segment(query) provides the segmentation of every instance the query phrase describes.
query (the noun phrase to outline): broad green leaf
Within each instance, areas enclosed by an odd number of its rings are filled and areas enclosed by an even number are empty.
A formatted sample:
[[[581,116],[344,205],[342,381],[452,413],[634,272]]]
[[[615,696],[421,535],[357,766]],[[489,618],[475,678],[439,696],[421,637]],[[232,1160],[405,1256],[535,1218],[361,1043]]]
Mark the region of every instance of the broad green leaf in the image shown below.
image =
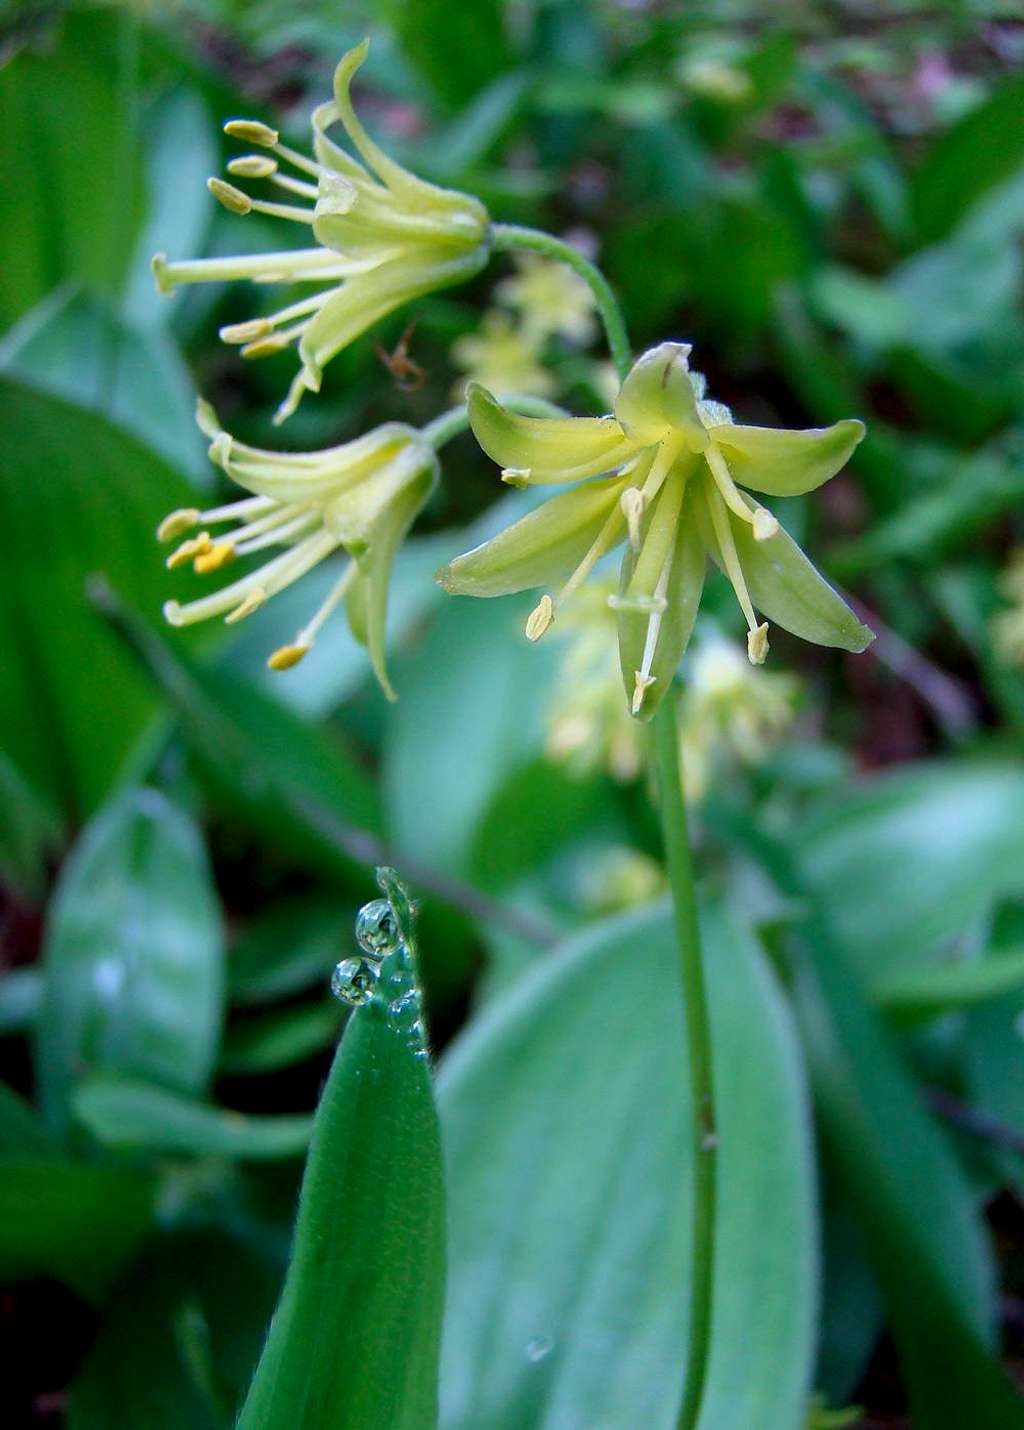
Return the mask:
[[[398,670],[399,702],[390,713],[390,728],[384,751],[383,781],[390,828],[398,848],[451,872],[461,868],[469,855],[475,829],[501,782],[536,750],[543,732],[541,702],[558,651],[549,643],[530,644],[523,635],[523,603],[460,601],[443,604],[423,641]]]
[[[229,996],[232,1003],[243,1005],[270,1001],[299,992],[318,982],[325,984],[349,937],[354,910],[335,899],[306,896],[277,902],[265,913],[248,923],[239,939],[229,950],[228,965]]]
[[[250,1017],[228,1028],[219,1062],[220,1072],[229,1075],[264,1073],[303,1061],[317,1054],[337,1039],[342,1019],[341,1011],[336,1002],[307,1003]]]
[[[430,1430],[437,1420],[437,1373],[445,1274],[445,1225],[440,1136],[428,1065],[375,999],[351,1017],[320,1101],[301,1192],[291,1263],[266,1345],[238,1423],[238,1430],[340,1430],[349,1426],[369,1430]]]
[[[88,827],[63,870],[49,917],[44,953],[43,1005],[36,1038],[39,1097],[47,1122],[59,1132],[67,1128],[69,1097],[77,1079],[91,1072],[115,1072],[146,1078],[183,1092],[200,1093],[213,1072],[222,1019],[224,972],[220,911],[199,832],[184,813],[154,789],[128,789],[107,805]]]
[[[1024,82],[1019,77],[1007,80],[981,105],[970,112],[932,144],[911,178],[911,204],[920,237],[925,241],[934,240],[950,230],[984,192],[1007,179],[1024,164]]]
[[[154,612],[173,591],[153,540],[157,520],[171,508],[193,502],[186,483],[139,442],[96,415],[7,379],[0,381],[0,523],[5,533],[6,566],[0,601],[0,639],[7,654],[0,677],[0,744],[46,804],[78,818],[94,809],[124,771],[156,708],[152,693],[85,599],[86,580],[92,572],[105,571],[128,601]]]
[[[380,852],[367,844],[367,832],[378,828],[377,796],[370,781],[341,743],[262,692],[225,673],[195,663],[123,607],[109,590],[102,597],[103,607],[121,635],[144,664],[181,721],[185,737],[220,797],[270,840],[300,863],[308,862],[332,875],[363,867]]]
[[[0,1283],[49,1276],[70,1286],[89,1301],[103,1301],[133,1259],[151,1223],[153,1190],[150,1180],[132,1172],[45,1157],[0,1158]]]
[[[998,957],[987,957],[883,974],[872,986],[872,998],[884,1012],[900,1022],[915,1022],[927,1019],[948,1011],[990,1001],[1010,992],[1024,988],[1024,949],[1001,951]]]
[[[1015,763],[947,762],[903,770],[846,791],[805,823],[798,833],[797,850],[803,879],[827,909],[834,934],[869,985],[884,976],[926,967],[1001,895],[1024,888],[1024,771]]]
[[[813,897],[802,928],[791,939],[796,956],[790,983],[801,1028],[825,1150],[845,1200],[855,1214],[883,1294],[916,1425],[983,1424],[996,1430],[1021,1426],[1022,1405],[991,1350],[995,1306],[991,1258],[972,1192],[948,1142],[922,1106],[918,1091],[871,1011],[832,931],[832,913],[826,896]],[[808,890],[785,852],[765,843],[760,849],[784,894],[796,900],[808,898]],[[871,902],[882,898],[877,888],[871,890]]]
[[[112,1149],[176,1156],[209,1156],[258,1161],[277,1160],[301,1155],[308,1143],[313,1119],[299,1114],[252,1116],[206,1104],[146,1083],[98,1076],[81,1084],[72,1098],[74,1118],[99,1142]]]
[[[194,418],[195,394],[193,383],[173,341],[161,328],[141,329],[122,318],[100,300],[66,286],[54,291],[21,319],[0,344],[0,369],[55,395],[97,412],[150,445],[165,461],[202,479],[211,472]]]
[[[6,327],[53,288],[69,279],[80,281],[89,291],[111,295],[121,288],[135,245],[143,213],[142,153],[134,132],[132,108],[126,103],[126,78],[87,42],[93,18],[82,14],[65,19],[62,44],[15,48],[7,58],[0,90],[0,128],[6,138],[0,158],[0,189],[18,200],[7,205],[0,235],[0,259],[5,277],[0,305],[0,327]],[[128,27],[136,22],[125,12],[122,22]]]
[[[674,1426],[682,1389],[686,1339],[690,1179],[686,1119],[689,1115],[678,968],[670,920],[664,912],[645,911],[602,924],[575,940],[488,1004],[449,1053],[439,1080],[451,1210],[450,1290],[442,1367],[442,1423],[453,1430],[526,1430],[530,1427]],[[749,940],[718,908],[702,918],[709,975],[720,1139],[718,1247],[712,1352],[702,1430],[790,1430],[801,1421],[813,1362],[817,1281],[814,1179],[808,1113],[798,1050],[780,991]]]

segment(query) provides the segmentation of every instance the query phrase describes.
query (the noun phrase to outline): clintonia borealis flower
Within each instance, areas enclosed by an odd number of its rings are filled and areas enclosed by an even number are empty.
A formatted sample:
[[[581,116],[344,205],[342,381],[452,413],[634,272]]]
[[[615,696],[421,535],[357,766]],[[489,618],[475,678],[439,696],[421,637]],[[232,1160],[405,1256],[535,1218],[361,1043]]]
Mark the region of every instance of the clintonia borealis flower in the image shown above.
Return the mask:
[[[292,642],[271,653],[268,663],[275,670],[289,669],[307,653],[327,618],[343,600],[352,634],[367,647],[376,674],[388,698],[394,698],[384,667],[384,642],[389,575],[395,551],[435,485],[439,466],[434,449],[417,430],[399,423],[384,424],[363,437],[330,449],[309,453],[275,453],[243,444],[221,429],[212,407],[200,401],[196,420],[211,441],[210,455],[249,496],[208,510],[189,509],[172,512],[159,526],[157,536],[164,542],[201,528],[181,543],[166,562],[171,570],[190,561],[199,575],[214,572],[237,558],[276,547],[282,550],[259,566],[208,596],[187,603],[167,602],[163,612],[171,625],[182,626],[220,615],[229,624],[242,620],[334,552],[342,548],[351,558],[323,602]],[[226,527],[214,538],[207,528]]]
[[[633,715],[649,718],[666,690],[689,640],[702,592],[707,554],[722,568],[731,583],[748,625],[747,649],[750,661],[761,664],[768,651],[767,624],[757,612],[804,639],[852,651],[862,651],[873,637],[772,516],[740,487],[781,497],[812,491],[837,473],[863,435],[863,423],[850,418],[825,429],[789,431],[734,424],[728,408],[704,398],[704,378],[688,369],[689,345],[666,342],[641,356],[624,380],[611,416],[599,418],[529,418],[512,414],[480,386],[470,389],[470,421],[480,446],[503,467],[502,479],[514,485],[575,483],[478,548],[455,559],[439,573],[440,584],[453,593],[495,596],[540,586],[551,586],[529,618],[525,634],[536,641],[601,558],[625,541],[618,593],[609,600],[617,614],[620,662]]]
[[[368,40],[345,55],[335,72],[333,101],[317,107],[312,116],[314,158],[281,144],[277,132],[259,121],[235,120],[224,126],[229,135],[257,146],[265,152],[237,157],[227,165],[231,176],[267,181],[306,202],[280,203],[255,198],[219,177],[208,180],[211,192],[228,210],[240,214],[256,212],[307,225],[319,246],[243,256],[169,262],[162,254],[152,264],[161,290],[169,291],[178,283],[248,279],[257,284],[314,284],[317,291],[272,313],[220,329],[222,340],[241,345],[242,357],[263,357],[297,343],[302,366],[274,420],[281,421],[295,409],[305,390],[319,390],[324,365],[346,345],[397,307],[424,294],[471,277],[487,262],[491,231],[486,210],[478,199],[420,180],[386,155],[369,137],[353,110],[348,87],[367,53]],[[353,157],[328,137],[327,130],[339,121],[360,158]],[[300,177],[281,171],[279,160],[297,170]]]

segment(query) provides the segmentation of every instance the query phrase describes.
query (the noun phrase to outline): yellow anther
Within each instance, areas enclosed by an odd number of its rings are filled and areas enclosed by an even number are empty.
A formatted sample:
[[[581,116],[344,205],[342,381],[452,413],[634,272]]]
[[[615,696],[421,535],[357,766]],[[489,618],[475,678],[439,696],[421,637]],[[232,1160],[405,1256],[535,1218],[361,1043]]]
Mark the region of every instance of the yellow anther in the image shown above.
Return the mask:
[[[227,165],[227,171],[234,176],[259,179],[269,177],[276,172],[278,165],[276,160],[266,155],[248,155],[232,158]]]
[[[273,325],[265,318],[258,318],[235,324],[225,325],[219,329],[219,336],[222,341],[232,344],[246,344],[267,336],[273,332]]]
[[[545,594],[531,613],[526,623],[525,630],[526,637],[531,641],[537,641],[544,635],[554,619],[554,607],[551,595]]]
[[[240,215],[247,215],[252,210],[252,200],[241,190],[214,175],[207,180],[208,191],[228,210]]]
[[[239,119],[226,122],[223,127],[225,135],[264,147],[271,147],[277,144],[279,139],[278,132],[269,126],[259,121]]]
[[[174,570],[210,550],[213,544],[208,532],[202,531],[195,537],[185,541],[166,559],[165,563],[167,570]]]
[[[253,613],[263,605],[267,598],[266,592],[261,586],[252,590],[239,605],[227,614],[224,618],[225,624],[234,624],[244,619]]]
[[[779,523],[772,513],[762,507],[757,507],[753,513],[752,529],[755,541],[762,542],[775,536],[779,530]]]
[[[748,632],[747,643],[748,658],[752,664],[759,665],[764,663],[769,651],[768,632],[768,623],[764,622]]]
[[[309,644],[297,643],[280,647],[273,652],[268,659],[267,664],[269,668],[275,671],[285,671],[296,665],[301,661],[311,648]]]
[[[202,515],[198,509],[180,509],[171,513],[162,520],[157,529],[157,541],[166,542],[183,534],[195,526],[199,521]]]
[[[631,712],[635,717],[640,712],[646,692],[655,682],[657,678],[638,670],[635,673],[635,682],[631,705]]]
[[[194,569],[197,574],[204,575],[216,571],[233,559],[235,554],[234,546],[229,541],[222,541],[213,544],[210,549],[196,556],[194,563]]]
[[[639,551],[641,544],[641,533],[640,524],[646,504],[643,494],[637,487],[629,487],[624,490],[620,497],[620,507],[627,523],[630,545],[634,551]]]
[[[529,469],[518,469],[508,468],[502,470],[500,475],[503,482],[515,488],[524,488],[529,485],[531,473]]]
[[[291,339],[278,334],[271,334],[255,341],[247,343],[240,351],[242,358],[253,359],[272,355],[285,349],[290,345]]]

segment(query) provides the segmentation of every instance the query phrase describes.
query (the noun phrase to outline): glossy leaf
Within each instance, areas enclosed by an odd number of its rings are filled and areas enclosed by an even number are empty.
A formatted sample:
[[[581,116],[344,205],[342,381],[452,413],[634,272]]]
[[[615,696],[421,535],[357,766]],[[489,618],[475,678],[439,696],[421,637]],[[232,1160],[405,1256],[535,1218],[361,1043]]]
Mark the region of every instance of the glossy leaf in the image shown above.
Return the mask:
[[[442,1370],[442,1423],[448,1427],[588,1427],[600,1423],[674,1427],[682,1386],[686,1332],[689,1179],[683,1020],[674,943],[666,914],[648,911],[601,924],[525,975],[509,993],[495,997],[449,1052],[440,1081],[451,1209],[451,1282]],[[711,993],[720,1135],[720,1212],[714,1321],[707,1399],[700,1423],[707,1430],[791,1430],[802,1416],[812,1364],[816,1275],[814,1191],[808,1116],[797,1045],[777,986],[750,943],[718,909],[703,918]]]
[[[88,1301],[102,1301],[130,1263],[149,1228],[152,1214],[153,1192],[151,1181],[130,1171],[54,1159],[18,1156],[0,1159],[0,1283],[49,1275],[73,1288]]]
[[[142,1082],[100,1077],[82,1083],[73,1097],[74,1118],[100,1143],[112,1149],[163,1155],[223,1157],[257,1161],[276,1160],[300,1155],[308,1143],[313,1119],[299,1114],[252,1116],[205,1104]]]
[[[69,1099],[75,1082],[83,1075],[97,1070],[144,1077],[182,1091],[198,1093],[205,1087],[213,1070],[222,1019],[224,971],[220,913],[205,852],[196,828],[182,811],[153,789],[131,789],[110,802],[86,830],[62,873],[48,925],[44,957],[43,1003],[36,1039],[39,1096],[47,1122],[58,1131],[67,1128]]]
[[[254,1004],[288,996],[320,982],[325,985],[349,936],[354,910],[334,899],[305,896],[277,903],[266,913],[248,923],[239,939],[229,951],[228,964],[229,994],[234,1004]]]
[[[916,1022],[949,1011],[991,1001],[1017,989],[1024,989],[1024,950],[1006,950],[998,956],[936,965],[925,969],[915,969],[883,975],[872,987],[873,999],[886,1014],[902,1022]]]
[[[438,1352],[444,1296],[444,1201],[439,1130],[428,1068],[377,1000],[356,1011],[347,1027],[319,1105],[301,1193],[291,1261],[282,1294],[253,1383],[238,1422],[239,1430],[340,1430],[351,1425],[373,1430],[427,1430],[436,1423]]]
[[[0,638],[7,653],[0,676],[0,743],[47,805],[79,817],[97,806],[124,769],[156,709],[152,693],[85,599],[85,583],[92,572],[105,571],[128,601],[153,612],[172,594],[169,578],[155,554],[153,535],[159,518],[172,506],[191,505],[193,497],[183,480],[139,442],[96,415],[7,379],[0,381],[0,523],[5,531],[6,567],[0,602]]]
[[[826,906],[836,938],[869,982],[928,965],[1001,895],[1024,888],[1024,776],[1018,764],[993,761],[923,765],[871,781],[809,819],[798,834],[798,855],[804,879]]]
[[[228,1028],[219,1064],[221,1072],[230,1075],[263,1073],[304,1061],[331,1045],[337,1039],[343,1015],[337,1002],[308,1003],[255,1016]]]

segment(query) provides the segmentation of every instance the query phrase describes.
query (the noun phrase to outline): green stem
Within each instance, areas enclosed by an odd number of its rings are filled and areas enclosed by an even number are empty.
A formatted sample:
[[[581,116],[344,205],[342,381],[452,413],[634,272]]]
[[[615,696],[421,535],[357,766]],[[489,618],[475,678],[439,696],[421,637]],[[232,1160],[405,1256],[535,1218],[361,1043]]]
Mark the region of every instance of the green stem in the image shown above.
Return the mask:
[[[469,427],[468,404],[462,403],[440,415],[422,428],[421,437],[438,450]],[[510,410],[527,416],[550,417],[566,417],[564,409],[539,397],[513,394],[502,396],[502,402]]]
[[[715,1229],[717,1142],[714,1106],[711,1041],[692,856],[689,843],[680,762],[675,686],[665,695],[652,721],[652,754],[657,783],[662,831],[675,918],[685,1016],[688,1064],[693,1107],[691,1126],[694,1179],[691,1239],[692,1246],[689,1325],[684,1394],[678,1422],[679,1430],[694,1430],[700,1414],[710,1350]]]
[[[632,356],[624,319],[617,300],[608,282],[599,269],[574,247],[544,232],[516,225],[494,224],[492,231],[493,247],[496,252],[522,250],[531,250],[559,260],[574,270],[590,287],[604,327],[610,353],[620,379],[624,379],[632,364]]]

